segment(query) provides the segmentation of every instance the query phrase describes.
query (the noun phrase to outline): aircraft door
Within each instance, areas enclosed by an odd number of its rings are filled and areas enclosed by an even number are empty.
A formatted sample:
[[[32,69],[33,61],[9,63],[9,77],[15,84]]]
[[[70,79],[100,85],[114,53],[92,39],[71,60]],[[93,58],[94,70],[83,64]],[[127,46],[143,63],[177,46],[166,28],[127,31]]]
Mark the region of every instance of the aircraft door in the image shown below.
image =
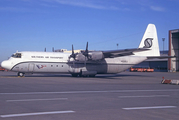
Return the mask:
[[[28,70],[29,72],[33,72],[34,70],[34,64],[32,63],[31,62],[28,66]]]

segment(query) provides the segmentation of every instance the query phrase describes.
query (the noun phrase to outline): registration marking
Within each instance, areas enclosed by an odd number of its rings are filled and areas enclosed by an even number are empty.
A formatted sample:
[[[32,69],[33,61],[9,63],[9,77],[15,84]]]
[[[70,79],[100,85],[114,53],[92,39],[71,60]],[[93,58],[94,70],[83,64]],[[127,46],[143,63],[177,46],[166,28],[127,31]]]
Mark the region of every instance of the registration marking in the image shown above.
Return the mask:
[[[0,117],[5,118],[11,117],[15,117],[28,116],[41,115],[54,114],[59,114],[70,113],[74,113],[75,111],[70,110],[68,111],[59,111],[45,112],[41,112],[33,113],[29,113],[15,114],[1,115],[0,116]]]
[[[127,108],[123,108],[121,109],[128,110],[139,110],[152,109],[158,109],[171,108],[178,108],[175,106],[154,106],[150,107],[135,107]]]
[[[23,101],[25,102],[28,101],[26,102],[31,101],[45,101],[58,100],[68,100],[68,98],[52,98],[50,99],[28,99],[14,100],[6,100],[6,102],[23,102]]]

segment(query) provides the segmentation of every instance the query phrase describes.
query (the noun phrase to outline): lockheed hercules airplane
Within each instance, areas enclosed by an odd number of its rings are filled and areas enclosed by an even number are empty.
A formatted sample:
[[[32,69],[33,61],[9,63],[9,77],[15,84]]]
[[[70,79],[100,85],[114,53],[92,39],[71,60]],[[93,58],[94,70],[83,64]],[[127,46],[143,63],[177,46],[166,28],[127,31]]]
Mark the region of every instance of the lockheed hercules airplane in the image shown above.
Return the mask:
[[[18,72],[18,76],[24,76],[25,73],[70,73],[73,77],[82,76],[89,76],[91,77],[96,75],[97,74],[119,73],[149,58],[160,57],[158,41],[157,33],[156,28],[154,24],[149,24],[145,32],[140,44],[138,48],[134,49],[115,50],[107,51],[92,51],[88,50],[88,44],[87,42],[86,49],[87,50],[82,50],[82,51],[78,53],[74,53],[74,49],[72,44],[72,53],[56,52],[17,52],[12,55],[9,59],[2,62],[1,65],[4,68],[11,71]]]

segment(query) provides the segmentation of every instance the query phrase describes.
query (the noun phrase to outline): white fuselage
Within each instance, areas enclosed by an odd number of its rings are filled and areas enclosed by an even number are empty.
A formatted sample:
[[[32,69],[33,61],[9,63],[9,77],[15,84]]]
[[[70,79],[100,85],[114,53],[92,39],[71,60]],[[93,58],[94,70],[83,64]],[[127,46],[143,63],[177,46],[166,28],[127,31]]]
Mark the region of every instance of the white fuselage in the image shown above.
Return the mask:
[[[158,41],[157,32],[156,28],[154,24],[149,24],[140,43],[139,48],[135,49],[114,50],[106,51],[89,51],[88,48],[88,43],[87,41],[86,49],[85,51],[81,51],[81,53],[74,53],[73,44],[72,47],[72,53],[52,52],[18,52],[12,55],[10,59],[2,62],[1,66],[9,70],[18,72],[18,76],[23,76],[25,72],[26,73],[69,73],[73,75],[71,76],[95,76],[96,74],[117,73],[121,72],[145,60],[149,57],[153,57],[160,56]]]
[[[30,73],[69,73],[73,74],[74,73],[78,73],[81,71],[85,71],[89,72],[92,71],[97,73],[98,74],[114,73],[118,73],[123,71],[147,59],[145,56],[128,56],[112,58],[106,58],[102,60],[97,61],[75,62],[73,60],[69,60],[70,53],[50,52],[18,52],[8,60],[1,62],[1,66],[9,70],[17,72]],[[20,56],[16,55],[19,54]]]

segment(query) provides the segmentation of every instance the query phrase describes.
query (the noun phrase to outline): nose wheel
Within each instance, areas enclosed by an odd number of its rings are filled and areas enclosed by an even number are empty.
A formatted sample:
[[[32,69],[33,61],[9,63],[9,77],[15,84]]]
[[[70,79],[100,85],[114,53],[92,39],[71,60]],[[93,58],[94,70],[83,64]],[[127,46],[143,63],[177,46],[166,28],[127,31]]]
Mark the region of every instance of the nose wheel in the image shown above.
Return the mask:
[[[20,72],[19,71],[17,75],[20,77],[24,77],[24,74],[26,73]]]

